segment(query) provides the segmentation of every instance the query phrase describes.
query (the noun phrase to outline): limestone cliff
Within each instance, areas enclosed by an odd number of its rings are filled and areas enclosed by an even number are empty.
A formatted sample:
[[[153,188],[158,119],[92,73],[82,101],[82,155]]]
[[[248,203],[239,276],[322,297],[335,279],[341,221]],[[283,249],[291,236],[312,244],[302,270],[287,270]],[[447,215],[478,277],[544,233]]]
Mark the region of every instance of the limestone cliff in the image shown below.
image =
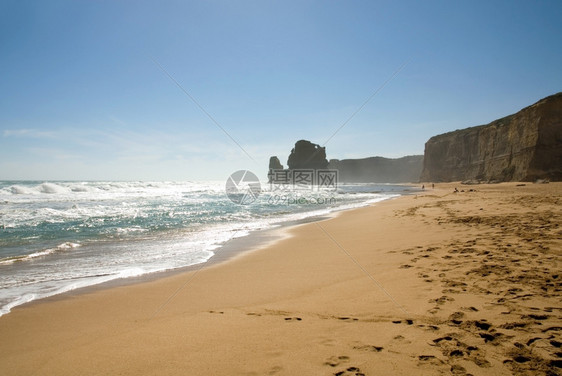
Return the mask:
[[[486,181],[532,181],[539,179],[562,180],[562,92],[543,99],[532,105],[523,109],[515,114],[494,121],[488,124],[447,133],[430,138],[425,145],[423,168],[420,180],[438,182],[471,180]]]

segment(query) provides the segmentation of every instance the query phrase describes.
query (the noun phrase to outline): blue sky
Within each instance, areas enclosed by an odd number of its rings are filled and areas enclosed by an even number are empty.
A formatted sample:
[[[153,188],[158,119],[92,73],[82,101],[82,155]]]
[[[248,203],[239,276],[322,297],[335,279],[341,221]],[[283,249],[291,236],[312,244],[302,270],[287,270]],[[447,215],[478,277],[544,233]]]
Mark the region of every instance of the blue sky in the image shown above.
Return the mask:
[[[276,154],[284,164],[293,145],[300,138],[326,145],[328,158],[393,157],[423,153],[424,144],[432,135],[489,122],[517,111],[546,96],[562,91],[562,1],[305,1],[54,1],[0,1],[0,179],[67,180],[224,180],[234,170],[249,169],[265,177],[269,157]],[[251,160],[153,61],[161,65],[250,156]],[[378,89],[377,94],[332,138],[333,133]]]

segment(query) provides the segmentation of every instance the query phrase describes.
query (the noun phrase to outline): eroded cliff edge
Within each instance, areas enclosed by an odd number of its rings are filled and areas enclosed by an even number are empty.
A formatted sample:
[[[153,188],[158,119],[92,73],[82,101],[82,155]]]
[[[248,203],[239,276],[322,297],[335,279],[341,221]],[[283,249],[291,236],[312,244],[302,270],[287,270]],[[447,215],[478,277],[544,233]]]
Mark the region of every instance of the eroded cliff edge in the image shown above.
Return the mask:
[[[430,138],[425,145],[423,169],[420,180],[438,182],[471,180],[484,181],[534,181],[538,179],[549,179],[553,181],[562,181],[562,92],[545,98],[515,114],[494,121],[488,124],[447,133]]]

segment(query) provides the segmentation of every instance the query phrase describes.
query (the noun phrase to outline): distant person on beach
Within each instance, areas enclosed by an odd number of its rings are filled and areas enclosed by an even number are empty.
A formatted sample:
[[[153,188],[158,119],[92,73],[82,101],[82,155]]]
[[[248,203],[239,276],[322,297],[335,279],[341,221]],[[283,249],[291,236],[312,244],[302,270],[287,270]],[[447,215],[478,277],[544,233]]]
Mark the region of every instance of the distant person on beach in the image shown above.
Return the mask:
[[[432,183],[432,189],[436,188],[435,187],[434,183]]]
[[[422,190],[426,189],[425,188],[424,184],[423,186],[422,184]]]

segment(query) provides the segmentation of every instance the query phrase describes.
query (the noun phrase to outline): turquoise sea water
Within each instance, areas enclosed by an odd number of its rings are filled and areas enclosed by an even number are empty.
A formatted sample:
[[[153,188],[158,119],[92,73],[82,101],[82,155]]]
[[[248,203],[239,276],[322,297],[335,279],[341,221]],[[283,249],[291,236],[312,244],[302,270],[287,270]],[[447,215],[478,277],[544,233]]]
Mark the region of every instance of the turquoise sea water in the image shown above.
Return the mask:
[[[7,313],[15,306],[37,299],[112,280],[183,267],[205,262],[211,258],[220,246],[231,239],[247,235],[252,231],[273,228],[285,222],[303,219],[386,199],[404,193],[405,187],[386,185],[341,185],[335,190],[313,189],[289,193],[269,189],[265,183],[258,200],[248,205],[235,204],[226,196],[224,182],[72,182],[4,181],[0,184],[0,315]]]

